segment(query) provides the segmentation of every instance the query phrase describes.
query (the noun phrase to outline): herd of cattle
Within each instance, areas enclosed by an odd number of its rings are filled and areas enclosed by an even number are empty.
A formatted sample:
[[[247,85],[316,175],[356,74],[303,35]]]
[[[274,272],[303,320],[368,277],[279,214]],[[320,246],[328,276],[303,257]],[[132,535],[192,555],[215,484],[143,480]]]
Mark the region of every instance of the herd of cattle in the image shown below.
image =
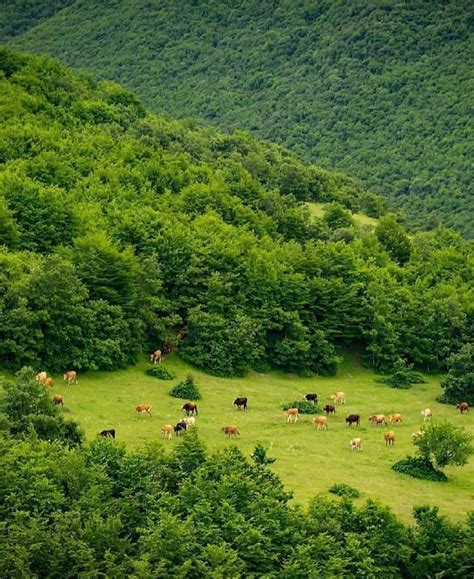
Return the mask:
[[[182,412],[186,413],[186,417],[179,419],[175,425],[165,424],[161,429],[162,436],[167,439],[171,439],[174,432],[178,437],[189,428],[195,426],[199,408],[195,402],[185,402],[181,408]],[[317,431],[328,430],[329,422],[328,417],[337,413],[336,406],[345,404],[347,395],[343,392],[339,391],[332,394],[330,398],[333,404],[327,404],[322,408],[326,416],[320,415],[313,417],[312,421]],[[402,422],[402,416],[398,413],[388,415],[380,414],[371,415],[368,419],[369,423],[376,427],[398,424]],[[283,411],[287,423],[297,423],[300,412],[296,406]],[[53,387],[55,381],[45,372],[41,372],[36,375],[36,380],[49,388]],[[241,435],[237,425],[233,424],[222,427],[221,432],[228,437]],[[359,427],[361,422],[360,414],[348,414],[344,420],[348,427],[354,426]],[[69,385],[78,383],[78,376],[76,371],[66,371],[63,376],[63,380]],[[237,397],[233,403],[237,410],[248,410],[248,397]],[[152,416],[150,404],[140,404],[135,407],[135,413]],[[359,436],[350,440],[349,446],[351,450],[362,451],[362,440]],[[395,434],[392,430],[384,434],[385,446],[392,446],[395,441]],[[303,396],[304,400],[314,405],[318,404],[318,395],[314,393],[309,393]],[[149,357],[152,363],[160,363],[162,358],[162,352],[158,349]],[[420,413],[424,422],[432,419],[432,410],[425,407]],[[114,438],[116,433],[115,429],[107,429],[100,432],[98,436]],[[55,394],[52,399],[53,403],[57,405],[64,405],[63,395]],[[455,406],[462,413],[469,411],[469,403],[461,402]],[[414,440],[423,435],[423,431],[419,430],[411,434]]]

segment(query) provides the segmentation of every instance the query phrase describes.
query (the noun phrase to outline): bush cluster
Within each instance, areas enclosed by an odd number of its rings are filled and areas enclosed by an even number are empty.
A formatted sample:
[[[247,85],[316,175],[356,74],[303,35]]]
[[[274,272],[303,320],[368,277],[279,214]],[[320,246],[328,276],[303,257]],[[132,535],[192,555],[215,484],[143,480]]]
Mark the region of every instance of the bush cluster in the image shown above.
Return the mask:
[[[307,401],[303,400],[304,401],[298,400],[300,401],[296,401],[289,403],[285,403],[283,406],[283,410],[287,410],[290,408],[297,408],[300,414],[317,414],[322,412],[319,406],[313,404]]]
[[[420,479],[442,482],[447,482],[447,476],[442,472],[434,468],[434,467],[430,460],[424,457],[413,457],[409,456],[392,465],[392,469],[399,473],[406,474],[412,477]]]
[[[171,372],[165,368],[161,366],[155,366],[151,367],[146,370],[146,374],[159,379],[162,380],[171,380],[175,378],[175,375]]]
[[[176,398],[180,398],[190,400],[197,400],[201,399],[201,395],[195,383],[192,375],[188,375],[185,380],[181,382],[176,385],[170,390],[169,395]]]
[[[343,483],[336,483],[329,488],[329,492],[338,496],[352,498],[356,498],[360,497],[360,491],[357,489],[347,484]]]

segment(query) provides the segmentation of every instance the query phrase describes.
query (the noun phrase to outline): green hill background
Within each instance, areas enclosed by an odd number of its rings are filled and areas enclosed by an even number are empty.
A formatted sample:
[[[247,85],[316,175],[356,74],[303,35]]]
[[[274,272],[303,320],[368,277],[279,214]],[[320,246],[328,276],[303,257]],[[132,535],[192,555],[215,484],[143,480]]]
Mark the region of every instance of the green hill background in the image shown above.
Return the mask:
[[[472,141],[469,136],[472,83],[472,27],[474,10],[472,2],[438,0],[406,2],[391,0],[290,0],[244,0],[228,2],[220,0],[165,0],[158,2],[139,0],[28,2],[15,2],[0,22],[2,37],[27,50],[55,55],[77,69],[89,69],[101,78],[114,79],[137,92],[148,106],[176,117],[197,117],[226,130],[247,129],[259,136],[284,144],[303,158],[359,178],[367,188],[391,198],[399,208],[404,208],[415,226],[433,225],[438,219],[472,237],[474,233],[471,175]]]

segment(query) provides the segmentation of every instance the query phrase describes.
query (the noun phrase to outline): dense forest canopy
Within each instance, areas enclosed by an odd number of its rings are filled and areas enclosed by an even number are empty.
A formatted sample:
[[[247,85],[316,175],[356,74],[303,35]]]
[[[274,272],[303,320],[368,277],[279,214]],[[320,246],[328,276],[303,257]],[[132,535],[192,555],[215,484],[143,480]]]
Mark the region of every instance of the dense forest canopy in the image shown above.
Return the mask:
[[[45,1],[15,0],[0,22],[0,38],[28,50],[56,55],[75,68],[91,70],[101,78],[114,79],[137,92],[148,106],[176,117],[197,117],[227,130],[243,128],[260,137],[283,144],[307,160],[359,177],[366,188],[388,197],[405,210],[413,224],[419,227],[439,221],[470,237],[474,237],[472,174],[472,35],[474,4],[467,0],[418,0],[410,2],[391,0],[185,0]]]
[[[362,345],[368,362],[378,369],[391,368],[402,360],[433,372],[444,368],[448,357],[473,339],[472,245],[454,232],[440,228],[410,237],[392,215],[381,216],[375,230],[356,224],[348,209],[377,213],[380,200],[349,179],[300,162],[279,146],[257,141],[242,132],[225,135],[211,129],[164,119],[148,113],[133,94],[110,82],[98,83],[88,76],[77,76],[46,57],[32,57],[5,50],[0,51],[1,94],[0,177],[0,363],[13,369],[28,364],[60,371],[67,367],[113,369],[133,362],[140,351],[159,346],[184,331],[180,352],[184,359],[217,375],[240,375],[250,366],[261,370],[273,367],[299,372],[335,373],[339,344]],[[323,218],[312,220],[306,204],[308,200],[329,202]]]

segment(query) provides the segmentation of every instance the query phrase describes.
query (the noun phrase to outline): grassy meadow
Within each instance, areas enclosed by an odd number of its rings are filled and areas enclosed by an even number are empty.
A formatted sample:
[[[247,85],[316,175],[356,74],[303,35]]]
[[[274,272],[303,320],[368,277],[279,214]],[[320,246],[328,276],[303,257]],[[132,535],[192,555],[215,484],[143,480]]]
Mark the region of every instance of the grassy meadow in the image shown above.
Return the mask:
[[[353,218],[358,225],[363,226],[374,228],[377,223],[377,219],[368,216],[361,213],[352,213]],[[328,204],[324,203],[308,202],[307,204],[309,208],[311,216],[315,218],[320,218],[324,216]]]
[[[428,406],[433,410],[434,420],[446,418],[474,432],[474,413],[460,415],[454,407],[437,403],[435,399],[440,390],[438,377],[428,377],[428,383],[415,385],[409,390],[396,390],[375,382],[375,373],[363,368],[353,359],[345,360],[336,377],[301,378],[278,372],[263,374],[253,372],[244,378],[226,379],[210,376],[191,368],[174,355],[164,361],[164,366],[177,374],[174,381],[163,381],[146,375],[147,361],[143,358],[137,366],[119,372],[88,372],[80,375],[78,385],[66,386],[61,377],[56,377],[52,394],[63,394],[65,401],[64,412],[83,426],[88,439],[93,439],[101,429],[116,428],[118,441],[124,441],[129,448],[137,447],[148,441],[160,439],[160,427],[166,423],[174,423],[180,418],[183,401],[169,396],[168,392],[176,382],[192,372],[202,395],[198,405],[197,429],[208,449],[214,451],[236,443],[247,456],[259,441],[277,461],[271,466],[294,493],[294,500],[302,504],[318,493],[326,493],[331,485],[338,482],[347,483],[361,490],[362,500],[371,496],[391,506],[404,520],[410,520],[412,505],[421,504],[436,505],[453,519],[461,519],[474,505],[474,461],[465,467],[447,469],[449,483],[438,483],[414,479],[394,472],[390,467],[398,459],[414,452],[410,434],[422,425],[420,410]],[[281,404],[299,399],[307,392],[317,392],[322,405],[330,401],[329,396],[336,389],[347,393],[347,405],[339,407],[336,416],[329,416],[329,430],[317,432],[311,422],[312,415],[301,415],[297,424],[286,424]],[[396,436],[395,446],[386,449],[383,436],[388,427],[369,426],[367,418],[370,414],[401,412],[403,424],[391,426]],[[221,426],[237,423],[241,432],[241,438],[229,440],[220,432]],[[360,428],[349,429],[344,423],[345,413],[360,413],[362,420]],[[231,404],[239,394],[249,397],[249,410],[238,412]],[[363,443],[363,452],[350,452],[349,443],[352,436],[361,436]],[[134,406],[141,403],[151,403],[153,416],[135,414]],[[177,443],[177,438],[162,443],[171,448]]]

